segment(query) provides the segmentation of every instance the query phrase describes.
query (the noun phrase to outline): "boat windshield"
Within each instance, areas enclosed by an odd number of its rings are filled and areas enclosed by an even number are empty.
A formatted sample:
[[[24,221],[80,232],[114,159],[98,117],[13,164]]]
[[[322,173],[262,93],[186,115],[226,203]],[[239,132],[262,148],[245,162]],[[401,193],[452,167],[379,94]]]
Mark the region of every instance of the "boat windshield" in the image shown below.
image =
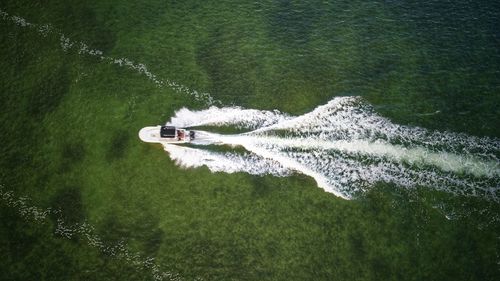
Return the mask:
[[[161,126],[160,132],[160,136],[164,138],[174,138],[176,135],[176,131],[175,127],[171,126]]]

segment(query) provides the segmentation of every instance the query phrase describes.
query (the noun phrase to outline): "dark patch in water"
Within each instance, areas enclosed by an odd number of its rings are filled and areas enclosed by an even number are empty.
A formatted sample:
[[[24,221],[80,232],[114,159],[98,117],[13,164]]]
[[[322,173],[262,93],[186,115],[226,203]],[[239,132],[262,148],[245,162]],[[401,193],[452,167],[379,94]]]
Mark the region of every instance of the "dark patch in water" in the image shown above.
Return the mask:
[[[60,171],[62,172],[66,172],[72,169],[75,164],[82,162],[85,156],[85,148],[83,144],[79,143],[68,143],[63,146],[61,153],[61,158]]]
[[[104,242],[109,243],[118,243],[122,241],[123,237],[127,237],[129,233],[128,232],[124,224],[120,222],[120,220],[113,214],[108,214],[100,225],[100,229],[103,231],[99,231],[100,236]]]
[[[268,177],[255,176],[251,177],[252,181],[252,186],[253,188],[251,192],[252,196],[256,198],[265,197],[272,191],[273,187],[269,185],[266,179]]]
[[[103,22],[98,19],[95,12],[85,3],[71,3],[67,2],[62,10],[65,16],[64,20],[67,21],[68,17],[72,19],[70,25],[66,22],[63,27],[66,34],[71,34],[76,31],[80,34],[85,34],[85,38],[74,37],[85,42],[93,48],[96,48],[104,52],[108,52],[112,50],[116,42],[116,36]],[[110,8],[107,13],[112,13],[114,9]]]
[[[22,261],[33,249],[41,241],[36,232],[28,232],[24,220],[18,215],[17,211],[2,204],[0,204],[0,230],[11,230],[9,231],[0,231],[0,241],[2,241],[2,250],[0,256],[4,257],[6,252],[9,260],[13,259]],[[0,272],[0,277],[2,276]]]
[[[112,138],[111,143],[109,147],[106,156],[107,161],[112,161],[117,160],[124,157],[127,148],[130,141],[130,136],[126,131],[122,130],[117,130],[114,134]]]
[[[79,223],[83,222],[85,215],[81,194],[81,187],[78,185],[71,185],[69,186],[65,186],[61,189],[58,192],[54,197],[51,202],[54,209],[60,209],[60,213],[59,216],[63,219],[66,226],[70,226]],[[53,217],[53,219],[57,220],[57,217]]]
[[[68,93],[70,85],[70,76],[66,66],[60,66],[52,72],[46,75],[33,89],[29,98],[28,105],[28,111],[31,116],[36,118],[40,118],[56,109],[63,99],[64,95]]]
[[[147,257],[155,256],[157,252],[158,252],[163,241],[164,234],[163,230],[157,227],[156,227],[147,235],[144,237],[143,244],[143,251]]]
[[[9,63],[13,68],[15,73],[19,73],[25,70],[36,57],[36,54],[39,50],[35,48],[29,43],[32,38],[33,34],[23,31],[25,30],[12,29],[14,30],[5,28],[5,31],[0,25],[0,32],[6,36],[2,39],[4,40],[1,44],[2,48],[8,49],[8,53],[11,55],[4,57],[5,61]]]

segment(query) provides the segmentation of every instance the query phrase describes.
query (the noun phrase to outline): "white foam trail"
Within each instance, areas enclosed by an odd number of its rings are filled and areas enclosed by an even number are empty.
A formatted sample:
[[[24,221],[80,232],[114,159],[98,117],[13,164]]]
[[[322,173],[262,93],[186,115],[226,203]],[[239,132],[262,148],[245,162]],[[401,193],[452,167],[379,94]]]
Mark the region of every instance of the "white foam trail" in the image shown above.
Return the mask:
[[[348,199],[379,181],[392,182],[404,187],[427,186],[461,195],[482,196],[497,200],[499,195],[500,168],[498,158],[500,143],[497,139],[472,137],[466,135],[447,132],[433,132],[420,128],[397,125],[376,114],[369,105],[357,97],[339,97],[305,115],[293,117],[276,112],[270,112],[237,108],[212,108],[200,111],[179,110],[169,124],[186,127],[204,125],[234,125],[249,128],[259,127],[253,131],[236,135],[222,135],[197,131],[198,139],[192,144],[199,145],[213,144],[218,145],[243,146],[249,153],[245,154],[229,153],[223,154],[198,148],[166,147],[172,158],[185,167],[196,167],[204,165],[213,171],[233,172],[240,171],[256,174],[264,174],[269,173],[280,176],[288,175],[293,172],[299,172],[313,177],[321,188]],[[270,116],[269,122],[262,121],[266,116]]]
[[[52,26],[48,24],[36,24],[28,22],[26,19],[15,15],[10,15],[6,12],[0,9],[0,18],[4,20],[10,20],[20,27],[34,29],[41,35],[45,37],[50,34],[54,34],[60,38],[60,46],[65,52],[74,51],[82,55],[92,56],[110,64],[114,64],[134,70],[141,74],[145,75],[148,79],[154,83],[159,87],[167,86],[180,93],[191,96],[196,100],[204,103],[209,106],[223,104],[218,100],[213,98],[210,94],[196,91],[169,79],[162,79],[150,71],[146,65],[142,63],[137,63],[127,58],[116,58],[104,55],[104,53],[100,50],[91,48],[84,42],[78,41],[74,41]]]
[[[32,221],[43,225],[49,221],[51,216],[57,217],[54,233],[66,239],[71,239],[77,236],[91,246],[97,249],[108,256],[121,260],[130,264],[139,269],[149,269],[154,279],[158,281],[167,280],[182,280],[178,274],[166,271],[162,271],[160,267],[155,263],[155,259],[150,257],[142,257],[139,253],[135,253],[128,250],[125,244],[121,242],[115,245],[108,245],[96,234],[93,226],[86,222],[70,225],[65,222],[60,214],[60,210],[49,208],[43,209],[31,204],[31,200],[27,197],[16,197],[13,191],[6,190],[4,186],[0,184],[0,203],[15,209],[23,219]]]
[[[276,110],[274,111],[269,111],[249,109],[244,109],[240,107],[227,107],[221,108],[213,106],[208,109],[197,111],[192,111],[185,108],[178,110],[168,123],[176,126],[183,127],[210,126],[227,126],[232,125],[241,128],[256,129],[254,128],[265,127],[290,119],[291,117]]]
[[[364,154],[376,157],[383,157],[393,161],[404,162],[411,165],[432,165],[437,167],[444,171],[459,173],[468,173],[479,177],[483,176],[490,177],[499,176],[498,162],[490,161],[483,161],[473,156],[462,156],[445,152],[432,152],[421,147],[411,148],[407,148],[399,145],[395,145],[382,141],[371,142],[364,140],[355,140],[351,141],[341,140],[327,141],[314,139],[310,137],[301,139],[289,137],[288,138],[268,137],[264,136],[258,137],[247,136],[243,137],[221,138],[222,143],[245,146],[249,139],[253,143],[263,147],[273,148],[281,150],[289,149],[312,150],[318,151],[327,150],[325,151],[334,150],[357,154]],[[244,137],[245,141],[241,141]]]
[[[264,173],[279,176],[284,176],[289,175],[289,171],[278,162],[264,158],[258,155],[252,154],[222,153],[216,153],[204,150],[196,149],[180,146],[168,144],[164,144],[164,149],[170,153],[171,157],[175,160],[178,165],[184,168],[189,168],[206,166],[213,172],[224,172],[229,173],[240,172],[244,172],[255,175],[263,174]]]
[[[371,106],[365,102],[359,97],[340,97],[332,100],[325,105],[319,106],[310,113],[294,118],[290,119],[286,122],[278,123],[273,126],[265,127],[258,130],[255,132],[262,132],[274,130],[288,130],[292,132],[313,134],[322,139],[364,139],[371,140],[384,139],[394,142],[399,142],[411,144],[419,143],[428,146],[433,146],[442,147],[444,144],[449,149],[457,151],[460,153],[476,150],[485,152],[490,151],[494,151],[498,153],[500,149],[500,141],[489,138],[480,138],[463,134],[445,132],[429,131],[423,128],[398,125],[393,123],[389,120],[376,114]]]

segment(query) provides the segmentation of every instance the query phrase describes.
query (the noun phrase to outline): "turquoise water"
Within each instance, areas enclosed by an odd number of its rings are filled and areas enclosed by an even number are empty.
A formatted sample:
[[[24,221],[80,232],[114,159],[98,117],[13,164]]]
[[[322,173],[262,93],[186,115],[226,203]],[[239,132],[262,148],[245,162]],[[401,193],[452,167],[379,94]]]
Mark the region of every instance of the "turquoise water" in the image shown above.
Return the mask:
[[[499,4],[493,1],[416,2],[402,1],[149,1],[143,4],[120,1],[73,3],[65,1],[3,1],[0,5],[0,98],[1,102],[0,193],[0,280],[76,280],[81,279],[180,280],[496,280],[500,275],[498,176],[500,99]],[[165,153],[160,145],[143,144],[136,135],[141,127],[166,123],[179,109],[202,110],[212,105],[278,111],[289,116],[301,116],[339,97],[360,96],[376,114],[388,119],[366,142],[387,136],[388,124],[422,128],[433,137],[448,134],[464,139],[465,143],[433,138],[418,145],[437,153],[453,153],[455,158],[425,158],[404,134],[373,151],[370,145],[343,146],[336,159],[349,162],[356,172],[365,172],[361,192],[346,200],[318,188],[318,180],[309,173],[294,172],[265,174],[212,172],[210,167],[179,168],[172,153]],[[487,160],[493,174],[469,173],[467,168],[441,172],[448,159],[474,159]],[[414,174],[397,174],[413,183],[387,179],[387,174],[372,169],[368,174],[357,165],[371,166],[374,162],[386,165],[394,162]],[[436,172],[470,184],[463,186],[427,178],[421,171]],[[242,131],[230,124],[220,128],[206,123],[203,130],[228,134]],[[207,147],[208,153],[249,153],[241,148]],[[407,145],[412,155],[386,149],[388,145]],[[475,149],[468,140],[479,138],[489,145],[487,149]],[[352,151],[369,151],[368,156],[345,156]],[[262,144],[267,148],[276,146],[276,139]],[[353,128],[360,124],[350,119],[345,122]],[[411,160],[416,153],[421,160]],[[377,152],[381,159],[371,157]]]

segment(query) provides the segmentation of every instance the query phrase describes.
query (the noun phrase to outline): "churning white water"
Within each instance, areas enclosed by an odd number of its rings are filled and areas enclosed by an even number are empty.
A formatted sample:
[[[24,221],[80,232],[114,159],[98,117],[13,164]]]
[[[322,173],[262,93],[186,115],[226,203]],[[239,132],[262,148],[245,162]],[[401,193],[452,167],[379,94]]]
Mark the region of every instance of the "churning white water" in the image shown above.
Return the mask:
[[[283,114],[277,111],[263,111],[234,107],[220,108],[214,107],[199,111],[191,111],[184,108],[176,112],[169,124],[181,127],[210,126],[232,126],[252,130],[243,134],[225,135],[199,131],[192,147],[172,145],[163,145],[172,158],[182,167],[192,167],[207,166],[212,172],[245,172],[256,175],[271,174],[278,176],[287,176],[294,172],[301,173],[313,177],[321,188],[338,196],[348,199],[379,181],[394,183],[403,187],[426,186],[462,195],[479,196],[497,200],[499,196],[500,170],[498,158],[500,150],[500,141],[496,139],[482,138],[447,132],[433,132],[420,128],[397,125],[375,113],[371,106],[358,97],[339,97],[307,114],[296,117]],[[231,147],[240,146],[246,149],[247,153],[210,151],[206,145],[227,145]]]

